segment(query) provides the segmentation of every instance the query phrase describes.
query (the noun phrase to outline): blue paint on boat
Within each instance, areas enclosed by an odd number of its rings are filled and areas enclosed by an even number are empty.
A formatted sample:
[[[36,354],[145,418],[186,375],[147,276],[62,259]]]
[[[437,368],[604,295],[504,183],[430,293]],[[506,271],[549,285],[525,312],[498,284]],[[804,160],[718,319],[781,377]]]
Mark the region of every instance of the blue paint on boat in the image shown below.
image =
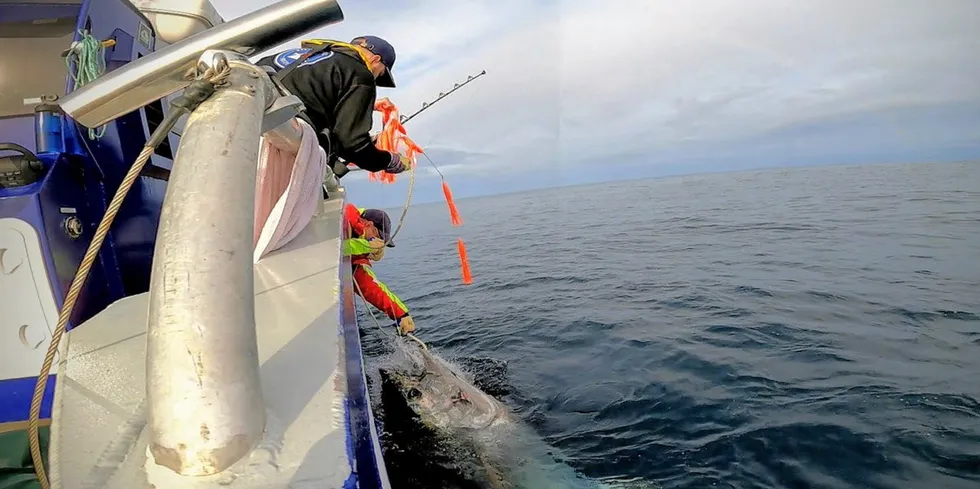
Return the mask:
[[[339,271],[340,294],[339,301],[339,322],[343,337],[343,348],[345,359],[347,387],[347,397],[349,428],[348,436],[352,440],[354,448],[354,466],[357,472],[358,487],[365,489],[387,489],[389,485],[378,465],[383,463],[377,442],[378,436],[374,426],[364,367],[364,363],[359,330],[356,317],[356,308],[350,257],[341,256]],[[344,233],[350,228],[344,220]]]

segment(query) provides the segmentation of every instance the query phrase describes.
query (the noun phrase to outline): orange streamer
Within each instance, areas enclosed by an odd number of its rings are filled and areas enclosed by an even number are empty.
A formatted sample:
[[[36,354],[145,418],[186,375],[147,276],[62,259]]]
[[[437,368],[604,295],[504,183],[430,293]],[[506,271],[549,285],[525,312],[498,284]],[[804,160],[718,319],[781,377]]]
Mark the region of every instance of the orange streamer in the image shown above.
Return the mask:
[[[450,189],[447,183],[443,179],[442,186],[444,195],[449,209],[452,226],[457,227],[462,225],[462,221],[457,209]]]
[[[376,102],[374,110],[381,113],[383,127],[375,142],[378,148],[390,152],[403,154],[411,160],[411,166],[415,168],[417,155],[423,153],[422,149],[411,139],[407,136],[407,132],[401,122],[398,108],[389,100],[385,98]],[[389,184],[396,181],[396,176],[385,171],[369,172],[369,181],[376,181]],[[355,163],[350,163],[348,167],[356,167]]]
[[[423,149],[407,136],[407,132],[401,122],[398,108],[389,100],[385,98],[376,102],[374,110],[381,113],[383,128],[376,141],[376,146],[380,149],[404,155],[411,160],[413,168],[417,163],[417,156],[424,153]],[[457,227],[462,225],[462,221],[447,182],[443,179],[442,184],[443,192],[449,209],[452,226]],[[461,263],[463,283],[468,284],[473,283],[464,243],[460,237],[457,243]],[[384,183],[395,183],[395,176],[384,171],[369,173],[369,180]]]
[[[458,248],[458,252],[460,257],[462,270],[462,275],[463,283],[468,285],[472,283],[472,278],[470,270],[466,251],[464,243],[462,239],[458,238],[457,244]]]

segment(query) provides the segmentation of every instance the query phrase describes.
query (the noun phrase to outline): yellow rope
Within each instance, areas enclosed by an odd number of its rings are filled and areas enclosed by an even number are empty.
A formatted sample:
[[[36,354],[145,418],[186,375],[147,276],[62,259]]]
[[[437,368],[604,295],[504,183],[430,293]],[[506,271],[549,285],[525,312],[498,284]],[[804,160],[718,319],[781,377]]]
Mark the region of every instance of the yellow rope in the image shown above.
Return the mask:
[[[153,146],[145,146],[125,176],[109,205],[76,272],[61,309],[58,322],[49,345],[35,386],[30,409],[28,424],[28,438],[30,451],[36,475],[42,489],[51,489],[44,465],[39,442],[39,421],[42,401],[53,360],[79,295],[95,261],[106,236],[125,198],[154,151]],[[217,84],[223,82],[230,72],[230,67],[226,63],[218,73],[209,68],[201,77]]]
[[[396,227],[389,237],[389,241],[394,239],[402,227],[408,211],[411,204],[416,176],[416,170],[417,162],[410,166],[409,173],[409,185],[407,193],[406,201],[403,208]]]
[[[111,202],[81,262],[66,296],[58,321],[39,374],[31,404],[28,425],[30,450],[38,481],[43,489],[50,489],[45,470],[38,440],[38,424],[43,396],[54,357],[80,292],[96,259],[98,253],[111,225],[117,214],[125,197],[153,152],[153,148],[144,148],[127,174]]]

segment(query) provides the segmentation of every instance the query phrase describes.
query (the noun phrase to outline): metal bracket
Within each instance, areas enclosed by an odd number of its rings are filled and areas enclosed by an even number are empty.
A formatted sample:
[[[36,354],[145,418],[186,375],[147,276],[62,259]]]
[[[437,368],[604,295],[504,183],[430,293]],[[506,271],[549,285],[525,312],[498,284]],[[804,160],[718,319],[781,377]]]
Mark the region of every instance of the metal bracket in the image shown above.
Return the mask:
[[[237,61],[252,64],[247,56],[234,51],[222,50],[206,50],[200,57],[196,69],[196,75],[202,74],[209,68],[217,68],[224,64],[233,61]]]
[[[234,51],[220,50],[206,50],[200,58],[196,68],[197,73],[201,74],[209,68],[220,68],[226,64],[234,62],[246,64],[257,70],[249,75],[257,79],[262,78],[264,72],[266,80],[261,82],[271,82],[279,94],[267,108],[263,116],[262,127],[263,134],[285,123],[299,114],[304,108],[302,101],[296,96],[291,94],[270,75],[276,73],[269,67],[254,65],[246,56]]]
[[[268,74],[273,85],[280,95],[280,97],[293,98],[299,99],[292,94],[282,83],[278,77],[274,76],[277,72],[274,68],[267,66],[261,66],[262,69]],[[296,117],[305,118],[307,122],[312,122],[305,116],[306,106],[301,103],[297,111]]]
[[[269,77],[277,91],[279,92],[280,96],[287,96],[291,94],[280,81],[275,77],[276,71],[272,67],[266,66],[259,66]]]
[[[267,66],[260,66],[261,70],[262,68],[270,78],[272,80],[273,84],[280,94],[282,96],[287,96],[292,95],[290,91],[283,85],[279,79],[275,76],[277,72],[274,68]]]
[[[285,123],[299,114],[305,108],[300,99],[294,95],[277,97],[265,112],[262,125],[262,130],[263,134]]]

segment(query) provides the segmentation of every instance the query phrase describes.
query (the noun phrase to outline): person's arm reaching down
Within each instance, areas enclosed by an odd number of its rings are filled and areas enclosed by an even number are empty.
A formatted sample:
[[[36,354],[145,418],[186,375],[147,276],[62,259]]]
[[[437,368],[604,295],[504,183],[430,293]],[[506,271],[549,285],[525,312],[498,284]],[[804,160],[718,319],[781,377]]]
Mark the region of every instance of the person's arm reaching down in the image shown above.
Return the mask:
[[[409,315],[408,307],[378,279],[370,267],[362,266],[354,266],[353,278],[356,286],[354,290],[360,294],[366,301],[385,314],[393,321],[398,321]]]

